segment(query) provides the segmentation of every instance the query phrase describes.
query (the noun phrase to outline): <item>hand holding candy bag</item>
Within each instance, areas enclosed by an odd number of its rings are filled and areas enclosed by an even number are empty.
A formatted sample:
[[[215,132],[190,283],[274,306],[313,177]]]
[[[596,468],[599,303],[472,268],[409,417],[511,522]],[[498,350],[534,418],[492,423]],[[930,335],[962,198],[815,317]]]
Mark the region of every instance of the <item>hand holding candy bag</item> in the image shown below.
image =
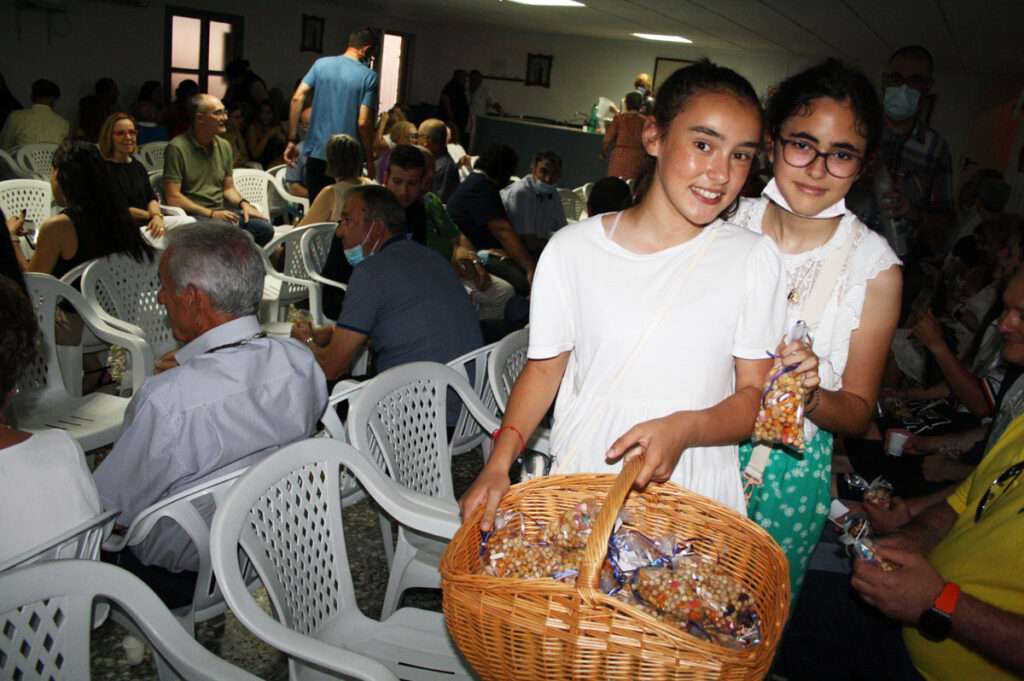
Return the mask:
[[[783,445],[802,453],[804,447],[803,432],[805,399],[807,395],[801,374],[796,373],[799,365],[784,365],[781,357],[776,357],[762,392],[760,406],[755,422],[752,440],[755,442],[774,445]],[[807,325],[798,320],[789,335],[789,342],[798,341],[810,346],[810,338]]]

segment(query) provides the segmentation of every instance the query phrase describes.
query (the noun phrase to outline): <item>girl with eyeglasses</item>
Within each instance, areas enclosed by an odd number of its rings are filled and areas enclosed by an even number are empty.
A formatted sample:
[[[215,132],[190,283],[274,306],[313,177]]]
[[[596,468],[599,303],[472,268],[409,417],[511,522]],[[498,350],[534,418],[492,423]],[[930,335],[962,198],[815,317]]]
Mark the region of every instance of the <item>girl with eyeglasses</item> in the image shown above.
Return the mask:
[[[786,330],[811,315],[819,320],[810,330],[811,346],[782,339],[779,350],[784,366],[795,366],[806,391],[803,454],[779,446],[769,453],[761,476],[752,444],[745,442],[740,451],[741,466],[750,484],[749,516],[768,530],[788,555],[794,604],[813,548],[819,538],[830,507],[830,478],[834,434],[860,436],[869,426],[899,313],[902,280],[899,259],[881,236],[868,229],[845,205],[845,197],[872,158],[881,137],[882,109],[871,82],[860,72],[831,59],[783,81],[767,103],[767,135],[774,176],[758,199],[743,199],[734,222],[771,238],[782,252],[788,285]]]

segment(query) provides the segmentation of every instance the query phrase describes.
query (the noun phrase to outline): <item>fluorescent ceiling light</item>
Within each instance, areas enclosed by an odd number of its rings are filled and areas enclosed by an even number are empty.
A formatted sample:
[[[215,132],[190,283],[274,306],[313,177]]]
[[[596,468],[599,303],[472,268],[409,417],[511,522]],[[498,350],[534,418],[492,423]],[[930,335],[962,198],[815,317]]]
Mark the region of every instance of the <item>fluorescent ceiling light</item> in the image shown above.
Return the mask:
[[[512,2],[519,4],[535,6],[546,6],[569,7],[584,7],[585,4],[576,0],[508,0]]]
[[[675,35],[654,34],[644,33],[633,33],[632,35],[639,38],[656,41],[670,42],[692,44],[692,40],[681,36]]]

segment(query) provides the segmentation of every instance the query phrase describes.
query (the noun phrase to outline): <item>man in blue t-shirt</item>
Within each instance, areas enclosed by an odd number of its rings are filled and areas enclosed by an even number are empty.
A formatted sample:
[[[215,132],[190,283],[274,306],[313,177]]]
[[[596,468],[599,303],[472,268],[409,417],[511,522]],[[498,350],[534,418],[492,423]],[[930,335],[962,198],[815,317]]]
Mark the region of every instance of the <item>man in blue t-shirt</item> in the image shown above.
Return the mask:
[[[409,238],[406,227],[406,213],[392,193],[385,187],[370,185],[353,188],[347,196],[337,232],[344,246],[346,258],[353,267],[341,313],[335,325],[314,329],[306,322],[296,322],[290,335],[308,344],[329,381],[344,376],[361,347],[369,340],[372,344],[377,372],[417,360],[445,363],[481,346],[483,339],[476,312],[462,283],[449,263],[437,253]],[[449,401],[449,426],[458,418],[459,404]]]
[[[290,166],[298,160],[298,127],[300,115],[309,91],[313,89],[313,110],[308,134],[304,142],[309,157],[306,163],[306,184],[311,198],[316,197],[322,188],[332,183],[326,175],[326,144],[334,134],[348,134],[361,141],[368,169],[374,167],[373,147],[375,115],[378,104],[378,75],[366,65],[377,46],[377,37],[370,28],[355,30],[350,36],[346,51],[340,56],[326,57],[316,60],[296,89],[291,100],[289,116],[289,142],[283,156]]]

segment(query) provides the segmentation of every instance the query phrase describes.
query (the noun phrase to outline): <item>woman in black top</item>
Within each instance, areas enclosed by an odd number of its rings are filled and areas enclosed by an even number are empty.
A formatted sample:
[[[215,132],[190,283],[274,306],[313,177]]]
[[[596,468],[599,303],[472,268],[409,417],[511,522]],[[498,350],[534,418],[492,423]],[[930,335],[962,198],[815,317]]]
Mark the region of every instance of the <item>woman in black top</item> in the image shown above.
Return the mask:
[[[126,203],[120,192],[114,190],[110,172],[95,146],[89,143],[65,141],[55,153],[50,181],[55,201],[65,210],[46,219],[39,228],[34,252],[31,259],[26,259],[17,244],[18,237],[23,234],[24,218],[16,216],[6,222],[15,250],[15,255],[23,271],[51,274],[58,278],[80,263],[117,253],[124,253],[141,262],[153,258],[152,251],[133,222]]]
[[[113,188],[126,200],[133,222],[138,225],[145,225],[148,233],[154,238],[159,238],[166,230],[158,199],[150,183],[147,170],[134,155],[138,149],[137,141],[138,135],[134,120],[127,113],[119,112],[109,116],[103,125],[99,137],[99,147],[113,182]]]

